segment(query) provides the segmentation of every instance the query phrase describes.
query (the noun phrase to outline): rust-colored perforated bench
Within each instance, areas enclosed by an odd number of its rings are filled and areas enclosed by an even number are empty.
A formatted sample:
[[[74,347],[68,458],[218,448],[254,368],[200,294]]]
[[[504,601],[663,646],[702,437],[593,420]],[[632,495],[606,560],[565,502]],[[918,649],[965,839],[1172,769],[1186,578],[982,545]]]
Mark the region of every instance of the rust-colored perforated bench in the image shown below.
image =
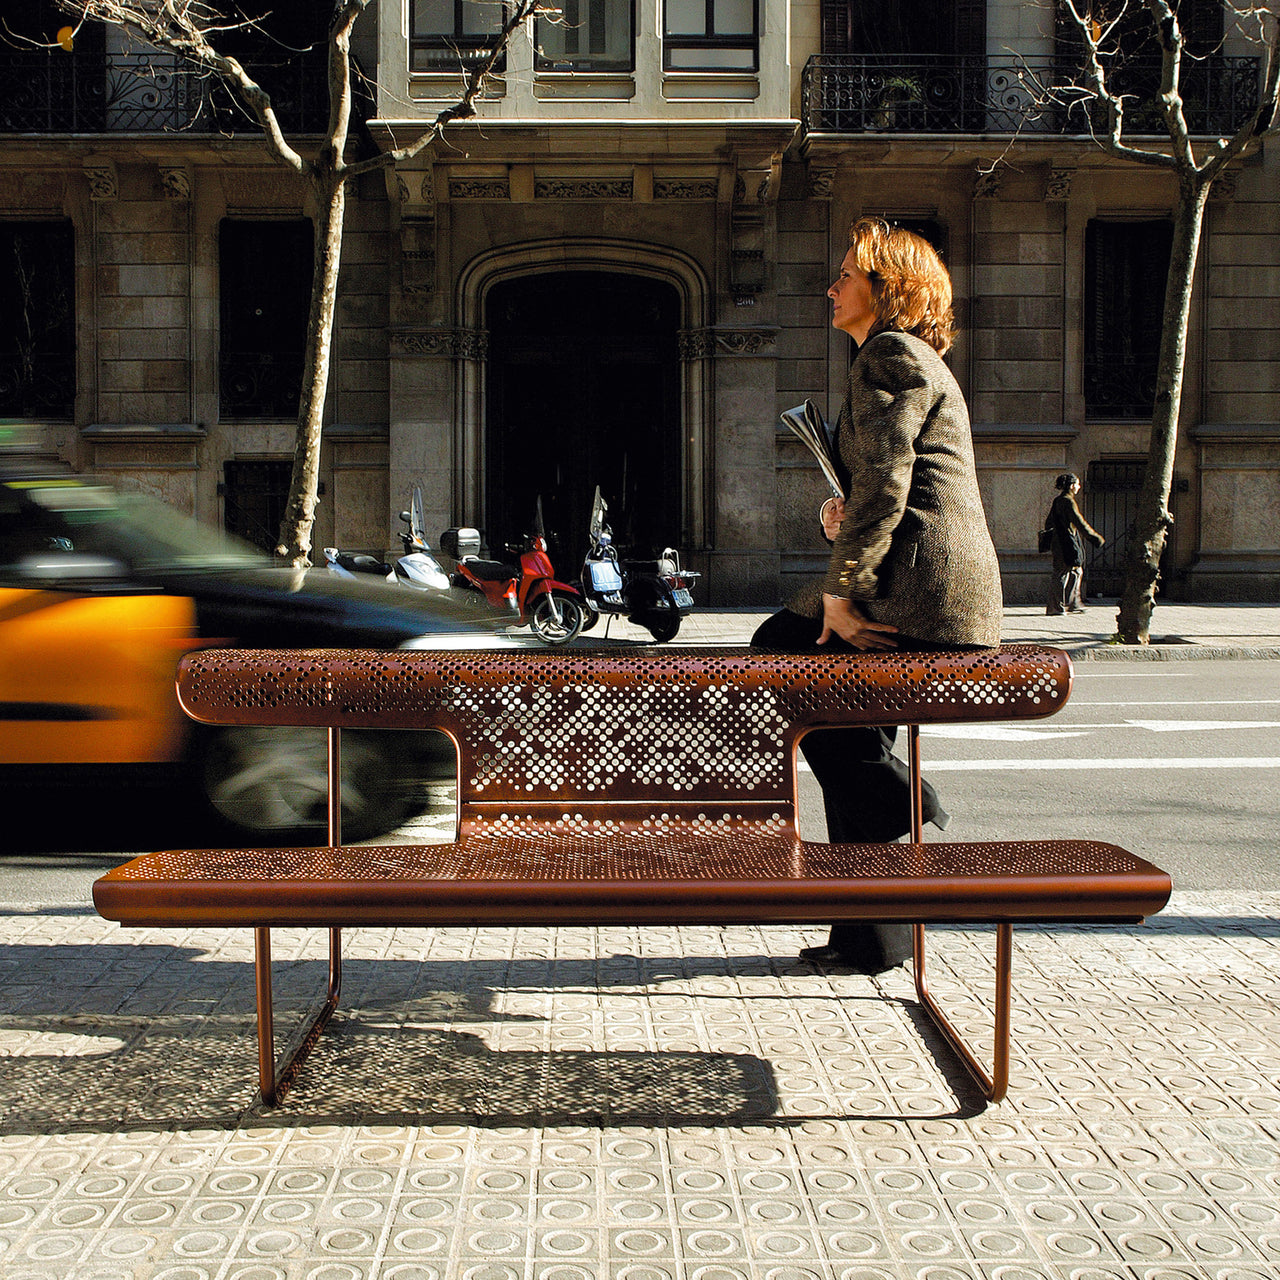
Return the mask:
[[[103,917],[134,925],[250,926],[255,929],[260,1082],[265,1102],[278,1103],[337,1004],[341,977],[340,929],[357,926],[805,923],[892,918],[915,922],[914,976],[918,997],[990,1100],[1005,1096],[1009,1066],[1012,925],[1022,922],[1136,922],[1164,906],[1172,887],[1166,873],[1115,845],[1079,840],[925,844],[921,832],[918,725],[1051,716],[1064,705],[1071,685],[1071,663],[1061,650],[1018,646],[977,652],[783,656],[739,650],[657,649],[528,652],[207,651],[182,660],[178,695],[189,716],[209,724],[319,726],[330,729],[330,839],[322,848],[173,850],[136,858],[97,881],[93,900]],[[459,823],[455,842],[429,846],[341,846],[336,789],[341,728],[440,728],[454,740],[459,754]],[[848,845],[802,842],[796,826],[796,743],[812,727],[906,724],[914,790],[912,844]],[[997,925],[995,1031],[992,1071],[980,1064],[928,992],[922,921]],[[296,1050],[277,1071],[272,1020],[270,929],[304,925],[330,929],[329,991]]]

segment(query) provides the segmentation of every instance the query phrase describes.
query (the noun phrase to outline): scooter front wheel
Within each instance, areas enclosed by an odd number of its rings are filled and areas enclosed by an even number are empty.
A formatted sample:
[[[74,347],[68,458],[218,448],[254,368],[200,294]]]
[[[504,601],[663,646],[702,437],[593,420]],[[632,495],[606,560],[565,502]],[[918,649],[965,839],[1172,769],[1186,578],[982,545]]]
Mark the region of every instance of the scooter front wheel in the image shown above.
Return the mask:
[[[535,635],[546,644],[556,646],[564,644],[575,638],[583,628],[585,620],[585,608],[577,598],[562,592],[548,592],[538,597],[531,611],[530,624]]]

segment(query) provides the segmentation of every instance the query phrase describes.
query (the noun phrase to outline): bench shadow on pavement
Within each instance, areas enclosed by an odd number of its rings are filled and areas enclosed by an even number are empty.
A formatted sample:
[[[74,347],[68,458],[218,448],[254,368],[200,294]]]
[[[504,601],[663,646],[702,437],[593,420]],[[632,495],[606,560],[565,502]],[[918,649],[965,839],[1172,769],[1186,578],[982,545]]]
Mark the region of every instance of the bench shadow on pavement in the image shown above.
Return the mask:
[[[197,949],[153,945],[27,946],[0,947],[0,1043],[17,1041],[0,1080],[0,1134],[232,1128],[247,1122],[291,1127],[330,1122],[367,1124],[452,1123],[484,1127],[642,1124],[648,1126],[799,1125],[824,1116],[784,1113],[772,1063],[750,1052],[619,1047],[615,1052],[551,1046],[551,1019],[495,1009],[495,993],[513,988],[474,980],[510,968],[512,962],[372,960],[344,962],[344,1000],[281,1109],[264,1110],[257,1099],[252,964],[208,959]],[[277,964],[277,1052],[324,983],[324,962],[307,960]],[[559,998],[558,987],[577,995],[611,987],[591,960],[520,960],[520,987]],[[931,1114],[960,1117],[981,1111],[983,1102],[957,1064],[929,1094]],[[911,1004],[870,991],[845,1003],[899,1007],[927,1041],[933,1033]],[[699,957],[673,965],[683,976],[729,971],[723,958]],[[487,1038],[511,1039],[511,1027],[519,1028],[521,1045],[490,1048]],[[599,1004],[589,1014],[597,1043],[606,1033]],[[859,1119],[855,1094],[852,1109],[823,1109],[844,1119]],[[896,1110],[891,1101],[867,1114],[889,1119]],[[49,1052],[33,1042],[49,1036]],[[637,1001],[662,993],[637,991]],[[431,969],[443,985],[433,990]]]

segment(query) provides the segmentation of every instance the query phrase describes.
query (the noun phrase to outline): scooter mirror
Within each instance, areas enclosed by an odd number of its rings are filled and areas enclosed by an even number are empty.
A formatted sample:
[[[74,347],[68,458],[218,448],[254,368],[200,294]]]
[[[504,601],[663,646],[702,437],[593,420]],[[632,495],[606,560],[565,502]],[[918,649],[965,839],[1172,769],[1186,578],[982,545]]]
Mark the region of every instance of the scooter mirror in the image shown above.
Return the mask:
[[[399,518],[402,522],[411,523],[411,517],[409,511],[401,511],[399,514]]]

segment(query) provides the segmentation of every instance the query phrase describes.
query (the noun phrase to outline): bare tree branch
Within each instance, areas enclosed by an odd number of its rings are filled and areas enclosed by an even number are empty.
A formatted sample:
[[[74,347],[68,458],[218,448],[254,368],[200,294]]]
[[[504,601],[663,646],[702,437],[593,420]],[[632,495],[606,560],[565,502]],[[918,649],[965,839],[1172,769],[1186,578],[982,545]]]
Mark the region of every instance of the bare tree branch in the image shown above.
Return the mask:
[[[258,19],[230,20],[204,0],[54,0],[58,8],[80,22],[93,21],[118,28],[138,44],[170,52],[224,81],[260,126],[273,157],[298,173],[305,174],[309,165],[287,141],[269,95],[236,58],[219,53],[210,39],[234,31],[257,27]]]
[[[414,142],[350,165],[346,171],[352,177],[412,159],[423,151],[453,121],[472,117],[475,113],[474,103],[483,91],[486,82],[505,52],[511,36],[531,17],[543,12],[555,12],[545,0],[518,0],[495,39],[493,46],[481,61],[473,66],[465,68],[463,92],[457,102],[439,112],[431,126]]]
[[[413,143],[352,163],[346,157],[351,119],[354,71],[351,53],[352,27],[374,0],[337,0],[326,35],[328,115],[324,136],[314,155],[306,158],[287,140],[269,93],[238,59],[217,48],[217,41],[227,33],[248,28],[265,38],[276,39],[266,28],[265,17],[226,19],[211,0],[54,0],[78,24],[96,20],[120,30],[139,45],[172,53],[212,77],[217,77],[260,128],[272,158],[307,180],[314,231],[314,250],[310,301],[291,481],[277,552],[297,568],[308,565],[319,483],[320,445],[330,366],[347,182],[367,172],[385,169],[416,156],[453,121],[474,115],[476,100],[516,31],[534,14],[550,7],[542,0],[517,0],[480,61],[464,70],[460,99],[436,115]]]

